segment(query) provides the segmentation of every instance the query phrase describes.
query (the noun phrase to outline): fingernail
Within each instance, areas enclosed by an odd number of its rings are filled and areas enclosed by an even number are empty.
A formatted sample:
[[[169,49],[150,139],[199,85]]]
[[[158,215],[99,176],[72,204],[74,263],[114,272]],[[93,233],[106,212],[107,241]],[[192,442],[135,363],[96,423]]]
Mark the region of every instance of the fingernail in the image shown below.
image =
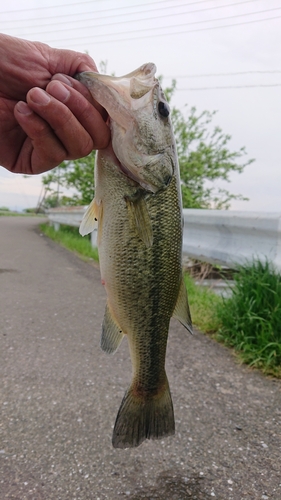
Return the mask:
[[[24,115],[31,115],[33,113],[32,111],[25,102],[21,101],[20,101],[16,104],[16,108],[18,112]]]
[[[57,99],[62,102],[66,102],[68,99],[70,95],[70,93],[68,89],[61,83],[58,81],[54,80],[50,86],[48,88],[49,93]]]
[[[58,80],[66,84],[67,85],[72,87],[73,86],[70,77],[69,79],[66,75],[62,74],[58,73],[60,74],[53,75],[55,76],[52,79],[52,81],[56,81]]]
[[[31,88],[29,95],[32,101],[37,104],[42,105],[46,105],[50,102],[50,98],[48,94],[43,90],[39,88],[33,88],[32,90]]]

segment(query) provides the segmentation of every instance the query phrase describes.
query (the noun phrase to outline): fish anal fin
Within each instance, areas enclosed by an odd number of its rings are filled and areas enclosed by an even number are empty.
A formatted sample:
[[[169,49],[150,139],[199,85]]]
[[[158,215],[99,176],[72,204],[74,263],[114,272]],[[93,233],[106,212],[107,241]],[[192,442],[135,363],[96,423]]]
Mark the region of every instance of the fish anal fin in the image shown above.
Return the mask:
[[[125,197],[127,205],[129,218],[132,225],[139,237],[147,248],[151,247],[153,243],[152,225],[145,199],[143,196],[137,196],[134,198]]]
[[[165,379],[164,384],[156,394],[151,394],[147,391],[143,391],[142,395],[137,392],[134,381],[126,393],[122,401],[116,420],[113,432],[112,443],[114,448],[126,448],[137,447],[146,439],[160,439],[166,436],[175,434],[175,426],[173,406],[168,381],[165,373]]]
[[[95,198],[94,198],[88,207],[84,215],[81,223],[79,229],[80,235],[84,236],[88,234],[98,227],[98,222],[99,218],[98,216],[99,208]]]
[[[191,316],[188,301],[187,292],[184,280],[184,277],[182,276],[179,292],[175,308],[173,313],[173,317],[180,321],[185,328],[192,334],[193,334]]]
[[[105,313],[102,326],[101,347],[103,351],[110,354],[115,352],[119,346],[123,338],[124,334],[112,314],[107,303],[105,310]]]

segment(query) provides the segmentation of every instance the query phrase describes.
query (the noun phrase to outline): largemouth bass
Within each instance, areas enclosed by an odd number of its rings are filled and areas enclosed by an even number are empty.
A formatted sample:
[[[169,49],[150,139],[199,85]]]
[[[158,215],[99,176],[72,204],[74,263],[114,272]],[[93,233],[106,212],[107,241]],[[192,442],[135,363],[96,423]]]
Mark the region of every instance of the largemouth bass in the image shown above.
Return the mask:
[[[116,419],[112,441],[114,448],[136,447],[146,439],[155,439],[174,434],[175,430],[173,406],[165,368],[165,357],[170,319],[173,315],[191,332],[192,327],[182,269],[182,228],[183,224],[179,172],[176,149],[169,113],[169,107],[158,81],[155,77],[156,67],[150,63],[121,78],[87,72],[79,74],[77,78],[88,87],[94,97],[108,112],[113,143],[106,149],[97,152],[95,172],[95,196],[84,217],[80,229],[82,235],[90,233],[98,222],[97,238],[100,262],[101,278],[107,292],[107,303],[102,327],[101,348],[110,354],[116,351],[124,335],[127,335],[133,369],[133,380],[123,399]]]

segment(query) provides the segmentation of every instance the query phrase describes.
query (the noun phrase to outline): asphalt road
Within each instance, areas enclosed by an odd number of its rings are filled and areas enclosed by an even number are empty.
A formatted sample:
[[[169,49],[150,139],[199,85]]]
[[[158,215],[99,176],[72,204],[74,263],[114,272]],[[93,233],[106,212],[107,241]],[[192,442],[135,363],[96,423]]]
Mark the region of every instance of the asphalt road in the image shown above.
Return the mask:
[[[176,436],[159,441],[147,441],[137,449],[114,450],[111,445],[111,433],[120,402],[130,379],[131,368],[126,340],[114,356],[103,354],[98,346],[105,301],[105,296],[97,267],[83,261],[39,233],[37,218],[0,217],[0,370],[1,378],[0,401],[0,498],[12,500],[101,500],[106,499],[213,500],[252,500],[281,499],[281,383],[237,363],[229,351],[200,333],[191,337],[177,321],[172,321],[167,354],[167,371],[173,397],[176,421]]]

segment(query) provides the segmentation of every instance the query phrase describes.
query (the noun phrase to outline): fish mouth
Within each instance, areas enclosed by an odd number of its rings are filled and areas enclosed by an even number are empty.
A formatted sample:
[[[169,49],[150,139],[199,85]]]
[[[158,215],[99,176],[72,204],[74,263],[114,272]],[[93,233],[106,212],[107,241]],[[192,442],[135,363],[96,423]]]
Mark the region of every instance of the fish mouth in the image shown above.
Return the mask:
[[[93,72],[84,72],[76,74],[75,78],[85,85],[90,91],[97,102],[104,107],[110,117],[121,126],[126,129],[135,122],[134,113],[138,106],[143,104],[143,98],[149,98],[150,91],[152,90],[157,82],[154,76],[156,72],[156,66],[152,63],[146,63],[136,70],[122,77],[116,77]]]
[[[160,84],[155,77],[156,67],[153,63],[146,63],[136,70],[122,77],[115,77],[92,72],[84,72],[75,76],[88,88],[96,101],[105,108],[109,116],[108,120],[112,134],[112,151],[116,159],[115,163],[125,176],[135,182],[143,189],[149,192],[154,193],[166,188],[170,181],[173,174],[171,164],[167,159],[170,155],[167,151],[149,147],[150,151],[146,151],[146,145],[140,143],[141,132],[138,125],[139,110],[148,109],[155,113],[154,104],[155,90]]]
[[[89,71],[78,73],[73,77],[80,81],[91,90],[92,87],[100,95],[99,88],[104,89],[105,87],[117,93],[119,97],[129,102],[130,98],[136,99],[136,100],[140,98],[151,90],[157,80],[155,79],[156,67],[154,63],[146,63],[137,69],[121,77],[117,77]],[[102,96],[97,96],[97,101],[109,111],[106,106],[106,99]],[[101,102],[102,99],[105,102]]]

